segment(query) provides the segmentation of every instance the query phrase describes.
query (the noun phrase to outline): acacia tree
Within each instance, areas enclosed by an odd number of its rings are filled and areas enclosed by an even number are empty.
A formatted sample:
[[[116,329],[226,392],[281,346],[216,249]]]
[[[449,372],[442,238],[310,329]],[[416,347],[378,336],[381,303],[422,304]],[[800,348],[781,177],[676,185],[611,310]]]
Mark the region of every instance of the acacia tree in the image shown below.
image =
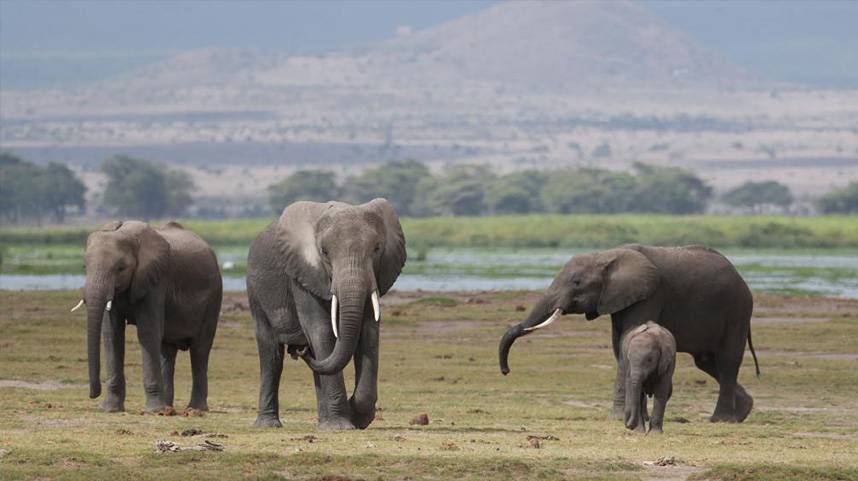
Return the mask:
[[[782,208],[786,208],[793,203],[793,196],[788,186],[775,181],[753,182],[749,181],[727,192],[721,199],[730,206],[750,208],[753,212],[760,212],[764,205],[770,205]]]
[[[51,215],[56,222],[63,223],[68,207],[75,207],[79,213],[83,213],[85,206],[84,194],[86,189],[82,181],[65,165],[53,163],[43,167],[25,161],[10,153],[0,153],[0,217],[13,222],[30,219],[40,222],[45,215]]]
[[[549,177],[544,173],[532,170],[513,173],[500,177],[490,184],[486,191],[485,200],[490,212],[497,214],[518,214],[542,211],[540,192]]]
[[[427,167],[419,161],[413,160],[405,160],[403,161],[389,161],[377,167],[364,170],[360,175],[347,179],[343,186],[343,196],[346,200],[357,203],[363,203],[378,197],[384,197],[392,203],[398,214],[404,216],[413,215],[412,206],[417,194],[417,186],[421,180],[431,176]]]
[[[269,203],[273,211],[278,214],[288,205],[296,201],[301,200],[320,202],[325,202],[337,199],[341,193],[336,181],[336,177],[333,172],[325,170],[299,170],[277,183],[268,186]]]
[[[636,162],[634,166],[637,186],[635,198],[632,204],[632,211],[674,214],[687,214],[702,213],[712,195],[712,188],[704,181],[688,170],[676,167],[662,167]]]
[[[607,171],[603,169],[587,168],[553,171],[541,193],[543,204],[549,212],[564,213],[613,213],[631,211],[637,185],[634,177],[627,173]]]
[[[107,175],[108,181],[103,197],[103,207],[112,214],[148,220],[166,215],[180,215],[193,202],[189,192],[193,189],[193,184],[186,173],[179,171],[172,171],[158,164],[121,155],[105,160],[100,169]]]

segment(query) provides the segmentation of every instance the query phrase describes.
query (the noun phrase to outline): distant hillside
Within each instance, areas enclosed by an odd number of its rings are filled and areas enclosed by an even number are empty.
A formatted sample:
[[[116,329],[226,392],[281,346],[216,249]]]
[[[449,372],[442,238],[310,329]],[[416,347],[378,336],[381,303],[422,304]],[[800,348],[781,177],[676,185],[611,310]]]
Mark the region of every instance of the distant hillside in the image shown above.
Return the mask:
[[[439,83],[482,82],[525,88],[557,87],[576,90],[602,88],[712,88],[753,86],[756,81],[748,72],[696,44],[692,39],[667,25],[641,5],[629,1],[595,2],[515,2],[503,3],[449,22],[359,50],[340,51],[314,56],[289,56],[240,50],[199,50],[180,54],[107,83],[125,89],[152,89],[215,86],[339,85],[357,88],[399,84],[428,87]]]
[[[428,72],[438,69],[450,69],[467,78],[540,86],[589,87],[705,87],[750,86],[754,80],[746,71],[696,44],[692,39],[666,24],[640,4],[629,1],[516,2],[504,3],[388,43],[388,47],[416,55],[415,63]]]

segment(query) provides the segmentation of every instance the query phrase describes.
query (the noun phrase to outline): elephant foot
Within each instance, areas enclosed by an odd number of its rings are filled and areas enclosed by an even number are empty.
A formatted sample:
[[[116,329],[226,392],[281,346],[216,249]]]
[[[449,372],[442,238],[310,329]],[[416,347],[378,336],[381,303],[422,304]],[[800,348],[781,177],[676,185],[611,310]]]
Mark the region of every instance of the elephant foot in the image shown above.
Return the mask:
[[[375,412],[365,414],[354,412],[351,420],[353,425],[358,429],[365,429],[371,424],[375,417]]]
[[[177,414],[175,409],[173,406],[169,405],[164,408],[163,415],[166,416],[174,416]]]
[[[160,401],[152,400],[147,400],[144,411],[148,413],[163,414],[167,407],[164,402]]]
[[[736,414],[735,416],[736,422],[742,422],[747,418],[753,407],[753,398],[746,392],[742,386],[737,386],[736,398],[735,402],[736,406]]]
[[[281,428],[282,424],[277,416],[263,415],[259,415],[255,421],[254,426],[258,428]]]
[[[115,412],[125,412],[124,402],[117,399],[111,399],[107,398],[101,403],[101,407],[102,411],[110,413]]]
[[[198,403],[196,402],[192,402],[190,403],[189,403],[185,410],[186,411],[191,410],[195,410],[199,411],[208,412],[209,410],[207,403],[203,402]]]
[[[376,409],[374,402],[367,412],[362,412],[359,408],[358,402],[356,404],[353,397],[350,401],[351,413],[352,411],[351,420],[353,425],[358,429],[366,429],[372,422],[375,418]]]
[[[716,406],[716,410],[710,418],[710,422],[719,422],[738,423],[742,422],[746,419],[753,407],[753,398],[740,386],[738,385],[735,396],[735,412],[731,412],[725,409],[720,408],[720,406]]]
[[[644,423],[641,422],[636,425],[626,424],[626,428],[633,431],[641,433],[646,433],[646,429]]]
[[[625,421],[625,409],[624,405],[614,405],[610,414],[609,415],[609,420],[621,421]]]
[[[350,419],[344,418],[336,418],[332,417],[325,419],[320,419],[319,424],[319,429],[324,430],[353,430],[357,428]]]
[[[658,435],[663,434],[663,429],[659,426],[651,426],[649,431],[648,434],[654,434]]]

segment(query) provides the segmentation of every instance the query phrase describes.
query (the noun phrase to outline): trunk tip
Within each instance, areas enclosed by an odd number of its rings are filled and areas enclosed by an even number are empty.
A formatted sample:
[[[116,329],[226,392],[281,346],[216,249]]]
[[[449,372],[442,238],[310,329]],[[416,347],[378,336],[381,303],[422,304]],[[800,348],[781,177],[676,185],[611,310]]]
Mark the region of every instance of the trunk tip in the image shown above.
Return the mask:
[[[98,398],[100,396],[101,392],[101,386],[100,382],[95,384],[91,384],[90,389],[89,397],[92,399]]]
[[[505,376],[509,374],[510,370],[508,367],[502,367],[501,369],[501,373]]]

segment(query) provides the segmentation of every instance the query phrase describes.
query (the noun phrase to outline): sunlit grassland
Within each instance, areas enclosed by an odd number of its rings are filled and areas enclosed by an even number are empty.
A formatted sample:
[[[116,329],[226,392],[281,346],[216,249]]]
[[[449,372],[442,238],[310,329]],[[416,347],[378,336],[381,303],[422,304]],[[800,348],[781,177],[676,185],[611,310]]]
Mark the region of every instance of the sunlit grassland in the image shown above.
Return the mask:
[[[749,353],[740,380],[755,397],[755,409],[743,425],[710,424],[707,420],[717,396],[717,385],[694,367],[690,357],[681,353],[663,436],[644,436],[626,431],[620,423],[606,419],[615,367],[609,346],[609,322],[602,318],[588,323],[576,315],[516,343],[510,358],[512,373],[504,378],[497,368],[497,343],[508,324],[522,318],[539,295],[535,293],[392,294],[383,298],[382,341],[378,419],[365,431],[340,432],[318,431],[311,374],[302,363],[287,359],[281,389],[282,430],[254,429],[258,366],[252,323],[242,294],[228,294],[210,364],[210,413],[202,417],[167,417],[139,414],[143,404],[139,351],[133,326],[129,326],[125,371],[128,381],[127,413],[107,414],[97,411],[98,401],[87,399],[84,315],[67,313],[78,293],[72,292],[0,292],[0,406],[0,479],[112,480],[119,479],[151,480],[412,479],[498,480],[545,479],[626,480],[662,479],[825,480],[858,479],[858,369],[858,301],[757,294],[753,335],[763,375],[755,379]],[[225,444],[224,452],[155,453],[154,442],[163,438],[188,446],[204,439],[173,434],[191,428],[228,437],[210,439]],[[176,404],[184,407],[190,392],[190,370],[186,353],[180,353],[177,369]],[[528,446],[527,435],[555,436],[537,449]],[[412,426],[408,422],[419,413],[429,414],[429,426]],[[658,468],[645,463],[673,456],[676,465]],[[23,387],[10,387],[8,380],[24,381]],[[353,385],[349,366],[346,385]]]

